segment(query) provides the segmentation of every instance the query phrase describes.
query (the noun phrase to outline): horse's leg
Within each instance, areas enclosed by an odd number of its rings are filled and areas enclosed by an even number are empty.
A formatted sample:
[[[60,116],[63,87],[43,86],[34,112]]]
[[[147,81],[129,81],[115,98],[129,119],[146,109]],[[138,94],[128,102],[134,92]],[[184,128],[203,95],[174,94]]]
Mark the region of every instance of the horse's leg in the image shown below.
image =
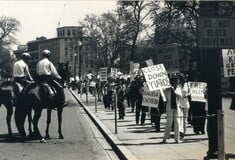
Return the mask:
[[[59,139],[64,139],[61,128],[62,122],[62,117],[63,107],[59,107],[57,110],[58,122],[58,127]]]
[[[11,119],[13,112],[13,106],[11,105],[7,105],[6,107],[7,111],[7,115],[6,118],[8,130],[8,134],[11,138],[12,134],[11,123]]]
[[[32,136],[33,133],[31,123],[32,125],[32,112],[31,108],[28,112],[28,123],[29,127],[28,125],[29,129],[28,127],[29,135],[30,136]]]
[[[35,111],[33,119],[33,125],[36,138],[40,138],[41,140],[42,137],[39,130],[38,125],[39,120],[41,116],[42,109],[35,109]]]
[[[47,109],[47,121],[46,134],[45,138],[50,139],[49,130],[49,126],[51,122],[51,115],[52,109]]]
[[[20,137],[21,135],[23,142],[26,138],[26,135],[24,127],[25,118],[27,113],[27,109],[23,108],[22,108],[19,106],[17,106],[15,110],[15,122],[18,130],[20,134]]]

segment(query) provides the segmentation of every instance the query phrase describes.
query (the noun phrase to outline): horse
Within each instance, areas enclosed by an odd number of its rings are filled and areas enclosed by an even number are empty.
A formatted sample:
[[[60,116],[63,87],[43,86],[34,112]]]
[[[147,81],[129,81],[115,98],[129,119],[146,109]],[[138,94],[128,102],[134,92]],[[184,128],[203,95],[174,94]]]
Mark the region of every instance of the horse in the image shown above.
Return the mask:
[[[70,71],[69,73],[70,70],[69,65],[69,61],[65,63],[62,62],[62,63],[58,61],[57,64],[58,62],[58,72],[61,77],[63,81],[63,83],[67,82],[68,84],[69,79]]]
[[[58,109],[57,110],[58,122],[58,127],[59,139],[64,139],[61,128],[62,123],[62,119],[63,105],[62,107],[60,103],[57,102],[60,102],[61,98],[57,93],[53,95],[52,90],[53,90],[48,84],[42,83],[33,83],[25,87],[21,94],[18,102],[17,105],[15,113],[15,122],[18,130],[20,134],[23,139],[26,139],[26,133],[24,129],[25,116],[31,114],[32,108],[34,111],[34,115],[32,120],[34,133],[33,131],[33,138],[40,139],[41,139],[41,142],[45,142],[43,137],[41,135],[38,127],[38,123],[43,109],[47,109],[47,120],[46,133],[45,138],[50,139],[49,131],[49,127],[51,122],[51,113],[54,108]],[[66,73],[68,72],[67,67],[61,67],[60,65],[64,65],[65,64],[61,63],[60,64],[58,68],[58,73]],[[59,83],[62,87],[64,81],[57,81],[57,83]],[[60,69],[65,69],[65,71],[60,71]]]
[[[7,111],[6,119],[8,131],[8,138],[12,138],[12,137],[11,118],[13,114],[13,109],[16,105],[19,98],[19,96],[23,88],[24,87],[20,84],[13,81],[8,80],[3,82],[0,85],[0,108],[2,104],[6,107]],[[30,124],[31,120],[29,116],[28,120],[29,122],[29,132],[30,134],[32,133],[31,122]]]

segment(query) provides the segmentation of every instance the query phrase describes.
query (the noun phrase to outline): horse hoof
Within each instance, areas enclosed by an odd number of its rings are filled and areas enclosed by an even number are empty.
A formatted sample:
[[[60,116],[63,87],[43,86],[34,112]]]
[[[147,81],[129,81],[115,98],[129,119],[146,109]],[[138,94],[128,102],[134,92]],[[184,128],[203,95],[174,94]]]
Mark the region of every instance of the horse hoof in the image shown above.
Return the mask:
[[[45,138],[41,138],[40,143],[46,143],[46,142]]]
[[[59,135],[59,139],[64,139],[63,135]]]

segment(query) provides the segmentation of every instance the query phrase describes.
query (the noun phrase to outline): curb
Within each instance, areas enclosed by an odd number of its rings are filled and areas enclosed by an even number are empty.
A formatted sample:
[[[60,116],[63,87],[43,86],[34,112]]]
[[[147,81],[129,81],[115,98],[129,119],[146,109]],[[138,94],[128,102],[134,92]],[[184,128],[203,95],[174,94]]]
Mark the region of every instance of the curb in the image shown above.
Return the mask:
[[[70,89],[68,89],[70,92],[75,98],[78,102],[83,108],[88,115],[97,127],[101,132],[113,149],[119,158],[123,160],[137,160],[137,158],[129,151],[127,147],[125,147],[123,143],[115,136],[115,134],[110,131],[100,120],[100,119],[97,118],[95,114],[93,114],[90,110],[85,104],[81,102],[77,95]]]

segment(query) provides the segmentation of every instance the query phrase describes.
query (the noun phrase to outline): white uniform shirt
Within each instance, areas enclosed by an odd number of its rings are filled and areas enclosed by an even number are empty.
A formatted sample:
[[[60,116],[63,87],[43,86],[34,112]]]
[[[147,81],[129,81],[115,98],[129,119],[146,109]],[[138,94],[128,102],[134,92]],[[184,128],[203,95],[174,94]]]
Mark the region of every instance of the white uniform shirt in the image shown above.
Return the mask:
[[[38,62],[37,65],[36,71],[38,75],[51,75],[56,78],[61,79],[61,78],[52,62],[47,59],[49,58],[44,58]]]
[[[13,66],[13,75],[14,79],[16,77],[26,77],[28,76],[31,80],[32,78],[29,71],[28,66],[22,59],[17,61],[16,61]]]

